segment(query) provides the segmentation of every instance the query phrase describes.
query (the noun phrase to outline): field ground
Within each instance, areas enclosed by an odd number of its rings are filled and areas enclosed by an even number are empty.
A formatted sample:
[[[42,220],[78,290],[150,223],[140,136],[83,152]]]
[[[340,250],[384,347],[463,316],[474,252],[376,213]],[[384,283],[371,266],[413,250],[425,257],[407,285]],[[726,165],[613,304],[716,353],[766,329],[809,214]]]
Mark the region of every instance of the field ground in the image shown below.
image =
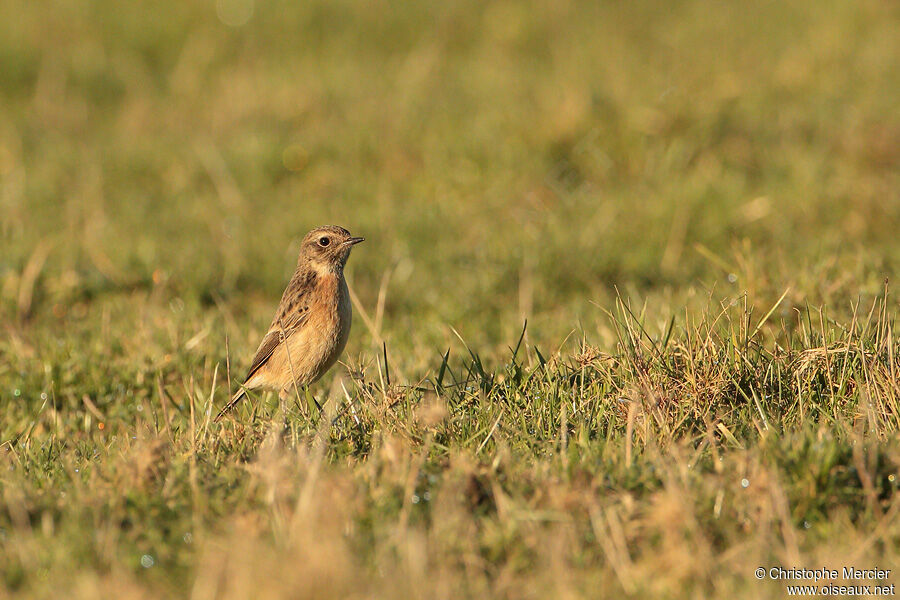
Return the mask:
[[[232,0],[174,3],[0,2],[0,597],[51,598],[455,598],[784,597],[795,580],[756,579],[757,567],[894,569],[900,565],[900,400],[897,278],[900,273],[900,5],[879,0],[725,3],[681,2],[308,2]],[[302,394],[282,412],[273,396],[256,395],[218,426],[210,420],[246,367],[294,264],[299,235],[328,222],[368,238],[347,265],[358,308],[344,363],[311,388],[323,411]],[[848,583],[900,585],[894,572],[884,580]]]

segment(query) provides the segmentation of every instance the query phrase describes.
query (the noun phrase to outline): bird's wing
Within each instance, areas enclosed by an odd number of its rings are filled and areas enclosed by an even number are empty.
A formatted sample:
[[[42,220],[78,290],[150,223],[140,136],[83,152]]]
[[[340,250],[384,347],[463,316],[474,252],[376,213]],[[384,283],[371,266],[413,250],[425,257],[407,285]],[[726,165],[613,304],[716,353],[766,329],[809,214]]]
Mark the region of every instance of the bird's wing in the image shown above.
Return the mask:
[[[292,310],[290,314],[278,314],[263,339],[252,361],[244,381],[248,381],[266,362],[275,351],[279,345],[305,324],[308,319],[309,311],[308,303],[301,302],[300,306]],[[301,297],[301,301],[307,299]]]
[[[304,302],[298,308],[282,306],[259,347],[244,380],[244,384],[263,366],[279,345],[293,333],[302,328],[308,319],[309,305]],[[215,422],[219,422],[223,416],[237,404],[246,394],[245,388],[241,387],[215,417]],[[305,301],[308,298],[300,298]]]
[[[312,271],[299,271],[294,274],[283,295],[277,312],[252,361],[244,381],[245,384],[265,364],[281,343],[305,325],[308,319],[312,294],[316,281],[316,274]],[[245,391],[242,386],[216,417],[216,422],[245,395]]]
[[[312,294],[316,283],[316,272],[309,270],[298,270],[291,279],[283,294],[276,314],[253,359],[244,381],[248,381],[268,360],[280,344],[305,324],[308,319]]]

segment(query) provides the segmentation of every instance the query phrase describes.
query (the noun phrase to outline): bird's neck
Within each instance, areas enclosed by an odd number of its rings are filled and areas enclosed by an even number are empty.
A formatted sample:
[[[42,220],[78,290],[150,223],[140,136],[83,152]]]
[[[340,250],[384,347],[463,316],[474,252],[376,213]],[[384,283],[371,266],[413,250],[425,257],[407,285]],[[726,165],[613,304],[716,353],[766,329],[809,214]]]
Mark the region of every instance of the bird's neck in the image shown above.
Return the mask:
[[[310,262],[308,265],[298,266],[298,270],[302,269],[310,271],[320,278],[334,277],[341,278],[343,275],[343,264],[339,263],[335,264],[322,262]]]

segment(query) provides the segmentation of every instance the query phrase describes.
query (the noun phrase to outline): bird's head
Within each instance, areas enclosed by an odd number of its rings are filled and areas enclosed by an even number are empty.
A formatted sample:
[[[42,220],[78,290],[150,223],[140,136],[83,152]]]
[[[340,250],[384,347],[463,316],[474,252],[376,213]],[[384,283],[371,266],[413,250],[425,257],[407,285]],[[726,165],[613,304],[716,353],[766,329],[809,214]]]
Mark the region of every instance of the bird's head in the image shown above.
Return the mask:
[[[361,237],[352,237],[349,231],[339,226],[324,226],[314,229],[306,234],[302,242],[299,260],[301,263],[306,262],[311,267],[318,271],[328,271],[341,272],[348,258],[353,245],[365,240]]]

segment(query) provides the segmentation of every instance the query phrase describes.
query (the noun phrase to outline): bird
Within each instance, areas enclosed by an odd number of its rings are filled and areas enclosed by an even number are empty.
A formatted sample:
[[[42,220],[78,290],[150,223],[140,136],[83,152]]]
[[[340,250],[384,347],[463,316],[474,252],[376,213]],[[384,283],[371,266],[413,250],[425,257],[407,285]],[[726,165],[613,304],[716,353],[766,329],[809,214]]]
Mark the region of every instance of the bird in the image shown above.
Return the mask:
[[[361,237],[353,237],[346,228],[331,225],[318,227],[307,233],[302,241],[296,268],[284,291],[274,317],[256,352],[241,386],[215,418],[216,423],[243,398],[248,390],[265,389],[278,391],[283,401],[290,393],[315,382],[334,365],[346,345],[351,327],[352,313],[349,292],[343,271],[353,246],[365,240]]]

